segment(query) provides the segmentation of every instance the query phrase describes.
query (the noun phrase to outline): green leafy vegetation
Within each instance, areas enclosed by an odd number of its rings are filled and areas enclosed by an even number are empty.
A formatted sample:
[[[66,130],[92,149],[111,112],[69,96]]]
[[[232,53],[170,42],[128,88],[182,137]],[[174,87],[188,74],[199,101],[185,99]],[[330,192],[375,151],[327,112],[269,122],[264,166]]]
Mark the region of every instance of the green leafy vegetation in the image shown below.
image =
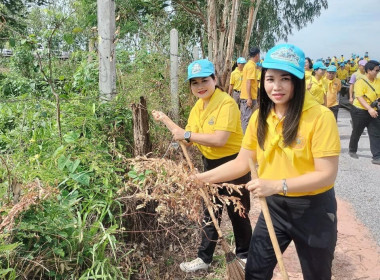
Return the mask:
[[[148,110],[155,109],[170,113],[170,31],[174,26],[179,32],[179,76],[180,126],[184,125],[195,99],[189,92],[189,83],[185,81],[186,67],[192,58],[191,48],[195,45],[199,45],[203,56],[207,57],[206,1],[170,1],[120,0],[116,1],[117,30],[116,37],[117,97],[107,103],[99,100],[98,78],[96,1],[84,0],[44,1],[5,1],[0,6],[0,48],[10,48],[14,55],[0,58],[0,279],[170,279],[174,275],[183,276],[178,267],[178,262],[195,257],[194,245],[198,243],[199,226],[195,220],[201,211],[200,207],[193,210],[191,220],[185,215],[190,208],[178,210],[180,202],[189,201],[196,207],[194,195],[186,199],[173,181],[165,186],[174,197],[153,179],[157,172],[147,168],[138,171],[132,164],[134,144],[131,104],[139,102],[141,96],[146,97]],[[327,7],[327,0],[306,1],[298,7],[284,4],[284,13],[276,12],[276,1],[265,0],[258,14],[260,34],[252,33],[252,42],[266,48],[278,39],[285,38],[293,28],[304,24]],[[169,148],[171,137],[166,128],[151,122],[149,133],[153,144],[152,158],[173,157],[179,162],[178,151]],[[243,1],[236,34],[235,52],[242,49],[250,1]],[[223,279],[225,272],[225,259],[217,251],[213,264],[214,272],[210,279]],[[159,168],[165,178],[170,171],[163,166]],[[142,199],[154,194],[156,199],[151,201]],[[227,236],[228,241],[233,244],[233,234]],[[204,275],[198,275],[193,279],[204,279]],[[217,14],[222,15],[222,4]],[[298,12],[295,16],[292,10],[296,8]],[[63,51],[70,55],[62,56]]]

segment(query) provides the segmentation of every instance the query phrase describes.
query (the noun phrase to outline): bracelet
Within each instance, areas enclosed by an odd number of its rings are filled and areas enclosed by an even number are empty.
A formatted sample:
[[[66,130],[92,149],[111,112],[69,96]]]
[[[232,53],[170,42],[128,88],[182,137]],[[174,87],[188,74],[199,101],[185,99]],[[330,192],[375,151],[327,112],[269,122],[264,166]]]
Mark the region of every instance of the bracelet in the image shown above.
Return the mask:
[[[283,195],[286,196],[287,194],[288,188],[287,184],[286,179],[283,179],[282,182],[282,187]]]

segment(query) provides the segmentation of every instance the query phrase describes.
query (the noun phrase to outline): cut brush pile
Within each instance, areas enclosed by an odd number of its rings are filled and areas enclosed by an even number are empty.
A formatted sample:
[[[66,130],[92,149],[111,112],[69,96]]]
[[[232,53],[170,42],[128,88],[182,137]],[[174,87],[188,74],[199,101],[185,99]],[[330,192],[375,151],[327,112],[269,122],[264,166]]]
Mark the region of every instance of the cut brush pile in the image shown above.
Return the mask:
[[[183,161],[176,162],[166,159],[156,158],[136,157],[138,158],[128,159],[127,163],[129,170],[128,180],[123,189],[119,191],[119,196],[118,200],[132,203],[138,211],[146,212],[146,207],[151,208],[153,202],[155,212],[158,213],[158,222],[169,227],[173,222],[173,218],[179,215],[186,220],[190,220],[200,225],[203,217],[203,212],[202,199],[208,199],[208,207],[213,207],[215,211],[217,206],[213,203],[217,198],[225,204],[233,203],[236,211],[243,215],[244,209],[238,197],[232,197],[218,194],[218,190],[221,186],[216,184],[200,187],[200,185],[190,179],[191,169]],[[232,252],[224,239],[220,238],[221,245],[226,254],[226,266],[229,279],[236,279],[229,274],[231,263],[238,264],[243,271],[244,263],[236,263],[237,258]],[[234,191],[239,193],[243,186],[239,186],[230,184],[224,184],[230,194]],[[199,231],[199,227],[187,227],[186,230],[198,235]],[[181,235],[183,231],[177,227],[180,220],[176,219],[176,226],[177,234]],[[191,238],[192,248],[197,245],[196,240]],[[182,249],[182,253],[178,253],[185,257],[187,253]],[[136,190],[136,192],[131,194],[131,190]]]
[[[184,216],[193,221],[200,221],[202,210],[202,205],[200,189],[196,182],[190,180],[190,169],[182,162],[178,163],[167,159],[140,157],[128,159],[129,176],[128,180],[124,188],[119,191],[119,199],[123,199],[123,193],[129,193],[132,188],[136,188],[136,193],[132,196],[139,201],[136,210],[145,207],[149,201],[154,201],[158,204],[155,209],[160,215],[161,221],[165,221],[172,213]],[[234,203],[236,212],[237,210],[243,216],[244,210],[239,198],[222,195],[218,194],[218,189],[223,186],[213,184],[208,186],[207,190],[208,194],[212,200],[219,199],[225,204]],[[239,193],[242,186],[238,186],[230,184],[223,184],[231,194],[234,190]]]

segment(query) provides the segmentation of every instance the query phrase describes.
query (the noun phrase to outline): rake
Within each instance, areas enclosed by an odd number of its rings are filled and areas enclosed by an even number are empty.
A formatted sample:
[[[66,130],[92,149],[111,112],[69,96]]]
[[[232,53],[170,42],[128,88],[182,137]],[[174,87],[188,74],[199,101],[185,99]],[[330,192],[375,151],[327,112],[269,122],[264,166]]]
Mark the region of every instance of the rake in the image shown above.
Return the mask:
[[[289,280],[288,275],[284,265],[281,251],[278,242],[274,229],[273,225],[266,200],[266,198],[264,197],[259,197],[259,199],[264,217],[266,224],[275,253],[282,277],[285,280]],[[250,157],[249,162],[252,180],[254,178],[258,178],[258,176],[256,168],[252,159]]]
[[[203,185],[199,188],[199,193],[203,200],[208,210],[213,223],[217,231],[222,248],[225,253],[227,273],[228,279],[233,280],[245,280],[245,272],[244,268],[246,264],[233,253],[224,237],[219,225],[218,221],[215,216],[214,211],[211,204],[209,195],[207,191]],[[180,140],[180,145],[184,154],[191,171],[194,171],[194,167],[192,163],[188,154],[187,149],[184,144]]]

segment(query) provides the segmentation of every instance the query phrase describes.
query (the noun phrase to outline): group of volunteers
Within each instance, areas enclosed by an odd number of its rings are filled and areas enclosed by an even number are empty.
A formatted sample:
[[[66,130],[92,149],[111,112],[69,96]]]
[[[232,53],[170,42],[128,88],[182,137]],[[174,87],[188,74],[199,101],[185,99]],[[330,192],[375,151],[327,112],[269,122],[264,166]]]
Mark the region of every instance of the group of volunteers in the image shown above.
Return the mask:
[[[342,54],[340,58],[335,57],[324,59],[318,59],[314,62],[308,57],[305,58],[305,75],[306,91],[312,95],[316,101],[330,109],[333,113],[336,120],[338,119],[339,105],[339,94],[342,88],[342,84],[349,87],[349,101],[352,105],[350,109],[352,128],[349,146],[349,155],[353,158],[358,159],[359,157],[357,153],[359,140],[365,128],[367,128],[369,137],[373,164],[380,165],[380,121],[378,115],[378,111],[380,107],[380,83],[379,62],[375,60],[370,59],[366,51],[364,57],[355,54],[347,61]],[[241,82],[244,78],[245,72],[253,67],[244,67],[245,59],[241,57],[237,62],[238,66],[231,75],[229,93],[233,92],[234,98],[238,102],[240,92],[243,92],[246,83]],[[257,62],[256,78],[260,82],[260,62]],[[242,110],[242,125],[244,130],[243,114]]]
[[[198,99],[191,111],[185,128],[180,127],[161,111],[151,111],[155,120],[163,122],[171,132],[174,139],[197,147],[202,154],[204,173],[192,174],[192,179],[206,183],[231,182],[235,184],[245,184],[245,188],[241,195],[236,193],[229,194],[224,187],[219,189],[220,194],[238,196],[245,208],[245,214],[242,218],[227,204],[227,211],[232,223],[236,246],[236,255],[246,263],[245,268],[245,279],[271,279],[277,261],[262,212],[253,230],[247,215],[250,209],[250,193],[255,197],[266,197],[273,224],[281,251],[285,251],[292,240],[294,242],[301,266],[304,279],[331,279],[331,270],[337,238],[337,208],[334,189],[334,182],[337,176],[339,155],[341,150],[338,128],[333,112],[322,101],[313,96],[313,85],[308,89],[308,82],[305,78],[305,64],[309,63],[301,49],[291,44],[280,44],[269,50],[261,64],[261,78],[257,81],[257,64],[260,60],[260,50],[255,47],[250,49],[247,61],[243,58],[237,59],[238,68],[243,74],[241,80],[240,89],[233,84],[229,91],[231,96],[218,86],[213,63],[205,59],[194,61],[189,65],[187,78],[190,90]],[[198,257],[192,261],[180,263],[181,270],[187,273],[208,268],[212,260],[218,236],[216,230],[211,221],[207,207],[204,207],[203,226],[201,230],[202,239],[198,251]],[[258,179],[250,179],[249,159],[257,165]],[[319,88],[318,77],[313,76],[313,80]],[[220,223],[222,209],[216,215]]]

